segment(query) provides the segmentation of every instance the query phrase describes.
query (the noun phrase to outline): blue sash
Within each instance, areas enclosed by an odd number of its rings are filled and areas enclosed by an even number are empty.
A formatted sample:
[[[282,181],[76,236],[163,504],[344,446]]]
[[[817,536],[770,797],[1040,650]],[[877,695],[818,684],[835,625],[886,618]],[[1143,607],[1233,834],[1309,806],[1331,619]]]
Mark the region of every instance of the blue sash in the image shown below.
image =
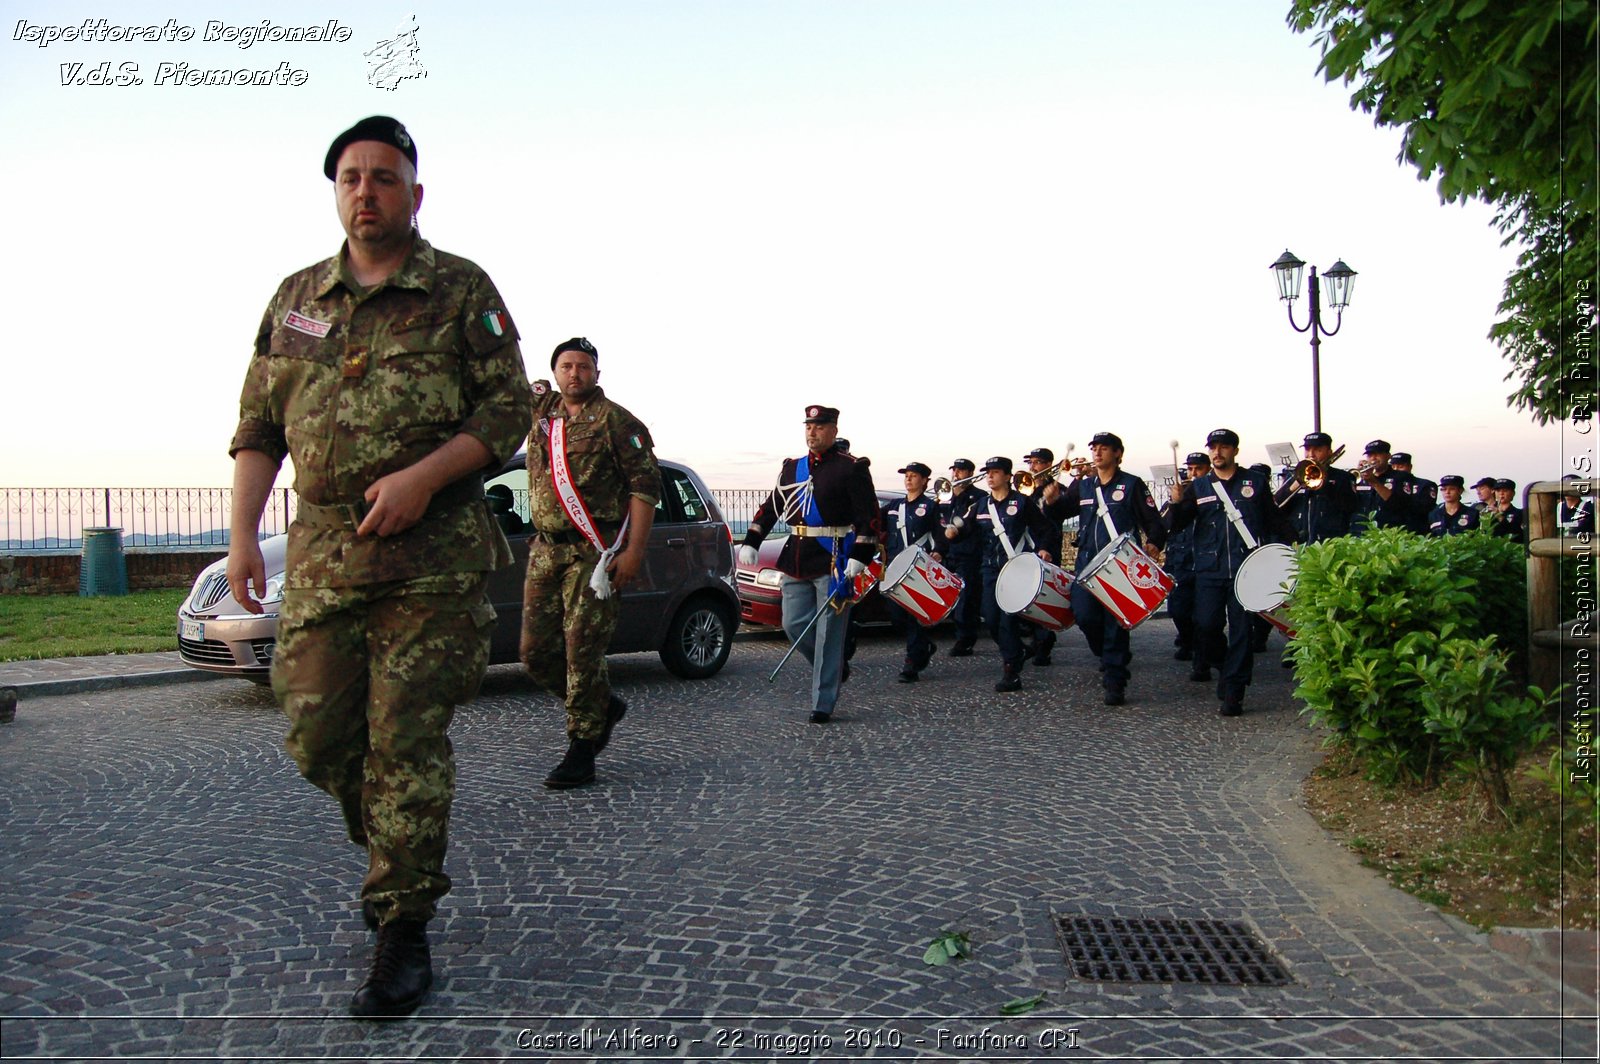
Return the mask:
[[[844,575],[845,562],[855,540],[856,533],[853,529],[843,538],[824,536],[815,537],[831,557],[830,580],[828,595],[830,599],[842,598],[846,603],[851,599],[853,589],[850,582]],[[804,519],[808,526],[821,527],[824,523],[813,490],[807,493],[807,508]],[[797,460],[795,467],[797,483],[810,480],[809,453]]]

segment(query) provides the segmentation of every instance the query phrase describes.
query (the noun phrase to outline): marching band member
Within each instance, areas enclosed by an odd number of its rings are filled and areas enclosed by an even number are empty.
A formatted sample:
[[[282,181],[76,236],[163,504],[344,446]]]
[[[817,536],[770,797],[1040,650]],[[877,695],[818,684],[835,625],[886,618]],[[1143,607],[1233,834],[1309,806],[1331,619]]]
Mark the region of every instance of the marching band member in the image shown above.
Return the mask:
[[[1424,535],[1428,534],[1430,513],[1438,504],[1439,485],[1435,482],[1414,474],[1411,454],[1404,452],[1396,452],[1390,456],[1390,467],[1398,472],[1408,474],[1413,479],[1406,489],[1412,497],[1413,522],[1410,526],[1412,530]]]
[[[1145,480],[1121,469],[1123,442],[1115,433],[1099,432],[1089,442],[1092,458],[1091,472],[1073,483],[1062,496],[1062,503],[1069,508],[1075,503],[1079,514],[1076,573],[1071,599],[1076,624],[1083,632],[1090,649],[1101,662],[1105,705],[1124,705],[1131,655],[1128,633],[1080,579],[1097,554],[1122,533],[1142,534],[1154,547],[1166,543],[1167,533]]]
[[[1595,507],[1593,499],[1583,498],[1574,493],[1564,494],[1558,507],[1557,523],[1561,537],[1572,538],[1595,532]],[[1562,477],[1563,481],[1578,481],[1582,479],[1575,474],[1568,474]]]
[[[982,599],[986,625],[1001,650],[1003,673],[995,688],[996,692],[1010,692],[1022,689],[1021,670],[1024,654],[1020,634],[1020,618],[999,609],[996,598],[996,584],[1000,571],[1010,559],[1023,552],[1034,552],[1047,561],[1054,561],[1053,557],[1037,546],[1051,529],[1039,508],[1030,504],[1028,498],[1013,490],[1011,481],[1012,461],[1007,456],[989,458],[984,465],[988,494],[974,506],[970,519],[959,530],[959,536],[978,540],[982,554]]]
[[[984,493],[973,488],[971,480],[976,468],[969,458],[957,458],[950,467],[952,486],[951,498],[941,507],[946,547],[943,563],[962,579],[964,583],[953,612],[957,638],[949,653],[953,657],[971,656],[979,634],[982,602],[982,543],[975,537],[961,534],[973,519],[973,512]]]
[[[1480,518],[1476,509],[1460,502],[1465,478],[1457,475],[1445,475],[1439,480],[1439,489],[1444,501],[1432,510],[1429,517],[1429,535],[1434,537],[1460,534],[1478,529],[1480,525]]]
[[[903,477],[907,498],[885,504],[880,513],[886,551],[886,563],[911,547],[918,547],[942,563],[943,541],[939,505],[924,495],[932,469],[922,462],[911,462],[898,471]],[[906,656],[897,680],[903,683],[916,682],[937,648],[926,629],[909,611],[886,598],[891,619],[897,629],[903,629],[906,641]]]
[[[1308,544],[1350,534],[1351,519],[1359,507],[1354,475],[1346,470],[1332,467],[1332,440],[1328,433],[1317,431],[1303,437],[1303,452],[1305,459],[1317,463],[1324,470],[1324,482],[1320,488],[1311,491],[1302,485],[1295,490],[1284,505],[1285,514],[1293,529],[1296,542]]]
[[[1479,513],[1480,521],[1486,521],[1491,513],[1496,511],[1494,490],[1495,478],[1487,476],[1481,478],[1472,486],[1476,492],[1478,497],[1477,501],[1472,504],[1474,509]]]
[[[1195,574],[1193,554],[1193,529],[1192,525],[1168,536],[1162,568],[1174,579],[1174,587],[1167,599],[1167,610],[1176,630],[1174,659],[1182,661],[1193,660],[1195,644],[1194,619]],[[1191,452],[1186,456],[1185,467],[1188,481],[1196,480],[1210,470],[1210,458],[1205,452]],[[1163,518],[1171,505],[1170,501],[1161,511]]]
[[[1052,449],[1042,447],[1031,450],[1023,460],[1029,472],[1036,478],[1030,498],[1031,503],[1049,516],[1045,495],[1046,485],[1053,482],[1053,478],[1046,476],[1046,472],[1054,462]],[[1051,665],[1051,653],[1057,641],[1057,632],[1033,622],[1024,622],[1033,632],[1033,648],[1031,658],[1036,666],[1045,667]],[[1050,522],[1053,528],[1038,545],[1058,564],[1062,554],[1061,518],[1057,517]]]
[[[756,513],[739,550],[740,562],[753,567],[757,561],[756,549],[782,516],[792,529],[779,555],[778,568],[785,574],[781,586],[783,628],[812,666],[810,722],[821,725],[830,722],[843,677],[845,641],[849,618],[849,582],[862,573],[876,552],[878,541],[878,507],[868,462],[836,449],[839,410],[815,404],[805,408],[806,456],[784,460],[778,484]],[[842,596],[846,605],[836,611],[825,604]]]
[[[1514,480],[1502,478],[1495,481],[1495,519],[1490,530],[1492,534],[1511,538],[1519,542],[1525,541],[1526,533],[1523,511],[1515,505],[1514,499],[1516,485]]]
[[[1207,445],[1212,464],[1211,472],[1185,485],[1174,485],[1166,521],[1173,532],[1193,524],[1195,566],[1197,575],[1195,613],[1199,644],[1190,679],[1207,682],[1213,663],[1222,666],[1217,688],[1223,716],[1236,716],[1243,712],[1243,697],[1253,673],[1248,613],[1232,593],[1233,579],[1247,554],[1265,540],[1288,538],[1289,531],[1278,507],[1274,506],[1268,481],[1236,464],[1240,437],[1230,429],[1220,428],[1208,434]]]
[[[1411,529],[1416,526],[1414,492],[1407,489],[1412,477],[1390,468],[1390,446],[1385,440],[1375,439],[1367,444],[1365,450],[1366,461],[1359,468],[1356,489],[1358,500],[1357,514],[1352,518],[1352,532],[1365,531],[1371,528],[1397,527]]]

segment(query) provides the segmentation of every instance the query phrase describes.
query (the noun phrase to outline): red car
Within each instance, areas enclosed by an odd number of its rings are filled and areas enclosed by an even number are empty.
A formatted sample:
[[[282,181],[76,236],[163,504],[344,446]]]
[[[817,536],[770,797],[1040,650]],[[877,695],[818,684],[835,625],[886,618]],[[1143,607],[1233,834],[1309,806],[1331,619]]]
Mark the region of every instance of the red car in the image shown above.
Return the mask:
[[[789,533],[787,525],[780,522],[758,547],[758,562],[755,568],[748,568],[736,560],[736,588],[740,604],[741,621],[746,624],[781,628],[781,598],[780,585],[783,574],[776,568],[778,556]],[[875,586],[853,609],[852,618],[862,624],[890,623],[886,604]],[[880,506],[901,501],[905,496],[904,492],[877,491]]]

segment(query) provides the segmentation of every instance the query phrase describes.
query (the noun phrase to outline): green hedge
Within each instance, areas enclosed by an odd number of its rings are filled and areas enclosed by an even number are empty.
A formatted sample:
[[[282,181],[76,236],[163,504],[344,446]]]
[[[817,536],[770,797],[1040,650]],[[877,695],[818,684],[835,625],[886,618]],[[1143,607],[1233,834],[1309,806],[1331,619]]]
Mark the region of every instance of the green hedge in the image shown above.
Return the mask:
[[[1494,807],[1505,810],[1507,774],[1516,757],[1548,734],[1543,693],[1520,685],[1526,654],[1526,566],[1521,545],[1483,533],[1433,539],[1391,529],[1309,545],[1298,552],[1299,572],[1288,612],[1297,637],[1292,642],[1298,694],[1314,719],[1333,729],[1335,742],[1347,744],[1362,757],[1371,776],[1383,783],[1409,779],[1431,785],[1448,766],[1478,779]]]

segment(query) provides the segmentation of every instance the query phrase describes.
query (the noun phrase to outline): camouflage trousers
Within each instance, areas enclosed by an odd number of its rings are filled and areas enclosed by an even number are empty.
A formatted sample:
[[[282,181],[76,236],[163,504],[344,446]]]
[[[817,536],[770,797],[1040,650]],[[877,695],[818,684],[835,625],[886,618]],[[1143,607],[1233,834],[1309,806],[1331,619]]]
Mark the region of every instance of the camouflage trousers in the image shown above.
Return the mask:
[[[456,706],[474,698],[486,669],[494,611],[485,594],[486,574],[466,572],[346,588],[289,589],[284,596],[271,675],[273,690],[290,722],[285,746],[306,779],[338,800],[350,839],[367,850],[369,866],[360,896],[374,905],[384,922],[400,917],[428,919],[451,884],[443,869],[454,780],[453,752],[447,733]]]
[[[615,588],[611,598],[601,601],[587,585],[600,555],[591,545],[550,544],[537,537],[531,537],[521,640],[521,658],[534,682],[565,701],[568,738],[597,739],[602,735],[610,693],[605,653],[617,623],[618,599]]]

